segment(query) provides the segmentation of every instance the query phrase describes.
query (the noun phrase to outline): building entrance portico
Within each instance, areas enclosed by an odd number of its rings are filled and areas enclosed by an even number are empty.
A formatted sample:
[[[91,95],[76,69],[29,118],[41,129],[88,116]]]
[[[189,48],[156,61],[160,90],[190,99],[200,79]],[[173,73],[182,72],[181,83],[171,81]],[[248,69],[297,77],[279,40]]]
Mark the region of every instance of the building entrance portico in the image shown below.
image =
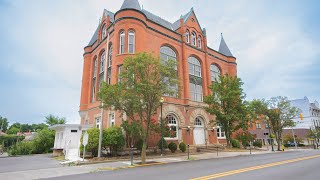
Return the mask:
[[[205,143],[205,138],[204,123],[202,119],[203,118],[197,117],[194,122],[194,139],[195,145],[204,145]]]

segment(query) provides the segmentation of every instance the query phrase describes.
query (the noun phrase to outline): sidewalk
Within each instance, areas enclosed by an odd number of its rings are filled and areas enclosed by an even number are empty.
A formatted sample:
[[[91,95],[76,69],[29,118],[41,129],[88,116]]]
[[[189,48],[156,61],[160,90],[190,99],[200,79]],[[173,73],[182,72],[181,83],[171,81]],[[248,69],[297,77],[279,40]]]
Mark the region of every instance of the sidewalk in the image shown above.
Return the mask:
[[[4,152],[1,156],[0,154],[0,158],[8,157],[8,153]]]
[[[187,154],[186,156],[172,157],[165,157],[161,158],[147,159],[147,162],[152,162],[151,164],[143,165],[137,165],[141,160],[134,160],[134,166],[130,166],[131,163],[130,160],[125,161],[111,162],[102,163],[96,164],[73,166],[57,167],[53,168],[30,170],[24,171],[8,172],[0,173],[0,179],[20,180],[21,179],[35,179],[57,177],[71,175],[90,173],[101,171],[109,171],[128,168],[134,168],[142,166],[146,166],[163,164],[181,162],[193,160],[209,159],[216,158],[232,157],[246,155],[250,155],[248,151],[244,152],[219,152],[218,157],[216,153],[206,153],[202,154],[190,155],[190,160],[187,159]],[[256,151],[251,154],[261,154],[272,153],[271,151]]]

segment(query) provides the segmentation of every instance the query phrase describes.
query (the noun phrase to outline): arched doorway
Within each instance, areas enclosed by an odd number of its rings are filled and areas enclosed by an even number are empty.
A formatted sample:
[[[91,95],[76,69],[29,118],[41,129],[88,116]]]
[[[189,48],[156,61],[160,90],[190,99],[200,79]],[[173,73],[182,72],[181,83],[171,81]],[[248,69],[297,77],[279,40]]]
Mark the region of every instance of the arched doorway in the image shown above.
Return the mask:
[[[205,138],[204,123],[203,119],[201,117],[197,117],[194,122],[194,130],[193,132],[195,145],[201,145],[205,144]]]

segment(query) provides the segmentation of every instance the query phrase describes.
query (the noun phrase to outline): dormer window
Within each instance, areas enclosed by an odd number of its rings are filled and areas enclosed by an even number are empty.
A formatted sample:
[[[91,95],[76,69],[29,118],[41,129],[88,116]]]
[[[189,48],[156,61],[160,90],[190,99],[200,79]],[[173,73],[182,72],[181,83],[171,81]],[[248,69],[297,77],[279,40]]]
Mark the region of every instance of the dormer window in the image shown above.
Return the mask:
[[[187,44],[188,43],[190,43],[190,34],[188,30],[187,30],[185,34]]]
[[[191,39],[192,37],[192,45],[195,46],[196,46],[196,33],[194,32],[193,31],[191,37],[192,35]]]
[[[107,35],[107,29],[105,25],[104,25],[102,29],[102,41]]]

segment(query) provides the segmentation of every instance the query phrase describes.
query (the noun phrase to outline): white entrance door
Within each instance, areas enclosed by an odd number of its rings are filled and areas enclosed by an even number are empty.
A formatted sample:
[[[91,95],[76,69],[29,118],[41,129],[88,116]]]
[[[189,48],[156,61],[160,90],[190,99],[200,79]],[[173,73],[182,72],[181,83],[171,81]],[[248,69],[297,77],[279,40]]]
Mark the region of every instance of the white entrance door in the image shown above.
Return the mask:
[[[194,140],[196,145],[201,145],[205,144],[205,137],[204,124],[202,119],[198,117],[198,118],[195,119],[195,123],[194,126],[195,124],[194,133]]]

